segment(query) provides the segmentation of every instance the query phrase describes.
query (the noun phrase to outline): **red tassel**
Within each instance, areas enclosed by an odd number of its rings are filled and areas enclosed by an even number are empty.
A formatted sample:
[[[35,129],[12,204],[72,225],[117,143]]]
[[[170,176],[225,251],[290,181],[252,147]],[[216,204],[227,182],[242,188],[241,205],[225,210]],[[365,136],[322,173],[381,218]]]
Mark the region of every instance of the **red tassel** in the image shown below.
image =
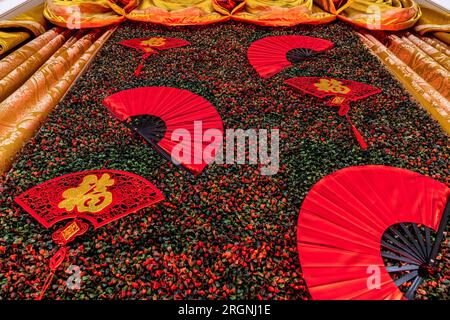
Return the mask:
[[[360,146],[363,150],[367,150],[368,146],[363,137],[356,127],[352,122],[350,118],[347,113],[346,118],[348,122],[351,126],[353,133],[358,142]]]
[[[155,51],[151,51],[153,52],[149,52],[143,55],[142,58],[140,65],[137,68],[134,73],[135,73],[136,76],[138,76],[140,75],[143,68],[145,62],[147,58],[156,53]]]
[[[56,253],[50,260],[50,267],[51,271],[47,278],[46,279],[39,295],[36,299],[37,300],[42,300],[43,297],[46,291],[50,285],[54,277],[55,273],[57,269],[62,263],[65,259],[67,254],[67,250],[64,247],[59,249]]]
[[[139,76],[141,73],[143,66],[144,61],[142,61],[135,71],[135,73],[134,71],[135,76]]]
[[[36,299],[37,300],[42,300],[43,297],[45,293],[52,281],[55,274],[54,272],[51,272],[46,279],[39,295]]]
[[[351,124],[352,130],[360,146],[363,150],[367,150],[368,146],[364,139],[356,127],[352,124],[352,126]]]

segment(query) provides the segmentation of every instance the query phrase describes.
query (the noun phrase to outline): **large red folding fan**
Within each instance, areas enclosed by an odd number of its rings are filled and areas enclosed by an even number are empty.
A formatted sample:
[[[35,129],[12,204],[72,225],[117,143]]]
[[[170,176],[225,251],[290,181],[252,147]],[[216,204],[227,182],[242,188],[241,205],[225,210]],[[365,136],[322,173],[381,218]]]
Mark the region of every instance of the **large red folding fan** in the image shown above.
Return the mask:
[[[139,50],[143,52],[142,61],[138,67],[135,72],[136,76],[140,74],[145,60],[152,55],[158,53],[158,51],[167,50],[173,48],[186,46],[190,44],[189,42],[182,39],[165,37],[150,37],[148,38],[138,38],[126,40],[119,42],[118,44]]]
[[[308,194],[301,207],[298,223],[298,249],[302,271],[310,292],[314,299],[392,299],[413,298],[417,289],[423,280],[432,275],[450,213],[450,189],[445,185],[430,178],[404,169],[382,166],[362,166],[347,168],[336,172],[319,181]]]
[[[89,225],[86,221],[90,222],[96,229],[124,216],[161,201],[165,198],[158,189],[146,179],[128,172],[113,170],[92,170],[68,174],[48,181],[36,186],[16,197],[15,201],[45,227],[49,228],[64,220],[71,219],[67,224],[54,232],[52,236],[53,241],[61,247],[50,260],[50,274],[46,280],[38,299],[42,298],[52,279],[57,269],[67,256],[66,245],[85,233],[89,229]]]
[[[372,86],[354,81],[342,79],[337,79],[325,77],[297,77],[286,80],[285,82],[295,88],[319,98],[332,97],[326,102],[326,106],[339,107],[338,115],[345,116],[352,129],[354,135],[363,150],[367,150],[367,145],[362,136],[351,120],[348,114],[350,107],[350,103],[370,96],[381,92],[381,90]]]
[[[180,164],[196,175],[201,173],[210,160],[204,158],[203,153],[205,149],[211,142],[208,137],[211,131],[223,135],[223,124],[220,116],[214,107],[205,99],[189,91],[170,87],[143,87],[118,92],[106,98],[103,103],[119,120],[124,121],[143,137],[154,147],[166,157],[175,163]],[[176,132],[184,132],[187,137],[182,139],[173,139]],[[182,150],[182,155],[177,151]]]
[[[329,49],[333,47],[333,43],[323,39],[305,36],[291,35],[274,36],[263,38],[252,43],[248,50],[247,54],[249,62],[253,66],[260,76],[264,78],[273,76],[294,63],[298,62],[310,56]]]

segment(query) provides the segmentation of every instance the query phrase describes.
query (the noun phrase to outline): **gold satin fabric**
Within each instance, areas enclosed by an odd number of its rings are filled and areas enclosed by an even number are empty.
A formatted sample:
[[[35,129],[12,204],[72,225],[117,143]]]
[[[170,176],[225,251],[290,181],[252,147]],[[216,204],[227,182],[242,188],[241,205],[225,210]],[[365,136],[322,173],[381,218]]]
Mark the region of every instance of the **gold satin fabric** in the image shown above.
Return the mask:
[[[393,31],[406,29],[411,27],[418,21],[421,16],[421,11],[419,5],[412,0],[355,0],[341,12],[337,17],[349,23],[371,30],[389,30]]]
[[[103,30],[77,31],[54,28],[11,54],[0,61],[0,92],[2,96],[0,103],[0,180],[10,167],[17,154],[23,146],[34,134],[45,120],[50,111],[55,107],[83,70],[112,33],[113,29]]]
[[[47,0],[44,12],[44,16],[55,25],[65,27],[70,29],[91,28],[96,28],[119,23],[125,20],[124,14],[125,12],[122,7],[109,0],[74,0],[70,1],[60,0]]]
[[[266,26],[293,26],[301,23],[310,24],[314,24],[327,23],[335,20],[335,15],[329,13],[313,5],[313,0],[248,0],[237,10],[233,11],[232,16],[232,20],[245,21]]]
[[[450,101],[444,96],[448,96],[448,92],[449,88],[445,89],[439,82],[449,80],[441,79],[435,84],[431,78],[431,83],[428,82],[419,75],[426,76],[426,71],[421,62],[411,58],[399,57],[385,45],[372,35],[367,33],[359,33],[360,37],[363,42],[383,63],[396,77],[428,112],[437,120],[445,131],[450,134]],[[425,41],[417,37],[413,41],[419,40],[424,49],[427,45],[438,44],[434,39]],[[436,56],[442,58],[444,48],[433,47],[433,49],[429,48],[426,50],[432,50]],[[405,38],[411,38],[407,34]]]
[[[314,0],[314,4],[315,4],[327,12],[337,15],[338,14],[349,6],[351,5],[351,3],[355,0],[342,0],[338,1],[328,0]]]
[[[0,56],[10,51],[34,36],[38,36],[45,32],[49,27],[49,25],[43,14],[44,4],[42,4],[34,8],[11,19],[0,21]]]
[[[450,46],[450,33],[448,32],[434,32],[433,35],[435,37],[443,42],[447,45]]]
[[[427,33],[431,33],[437,38],[444,42],[448,45],[450,45],[450,13],[436,10],[429,6],[421,5],[422,15],[417,23],[414,28],[415,31],[420,34],[423,35]]]
[[[190,25],[201,25],[224,21],[229,19],[228,15],[223,15],[215,10],[211,0],[141,0],[139,5],[125,16],[126,18],[137,21],[141,21],[173,26]]]
[[[44,34],[40,40],[35,39],[24,48],[18,50],[5,59],[0,62],[0,76],[3,76],[0,79],[0,103],[15,91],[55,53],[68,39],[68,36],[72,33],[69,30],[55,29]],[[46,42],[41,42],[42,38],[46,40]],[[9,64],[8,61],[14,62]]]
[[[405,36],[411,42],[429,56],[450,72],[450,51],[447,47],[442,45],[438,42],[432,38],[424,37],[407,32]]]
[[[18,46],[23,43],[31,37],[30,33],[25,31],[14,31],[12,30],[8,31],[4,31],[0,30],[0,55],[3,55],[11,51]]]
[[[421,40],[429,44],[441,52],[449,56],[450,56],[450,47],[444,42],[436,38],[429,37],[425,36],[418,36]]]
[[[388,49],[419,75],[424,80],[428,83],[445,98],[450,101],[450,71],[445,67],[449,65],[450,57],[439,55],[435,52],[435,59],[433,56],[429,55],[405,36],[401,37],[392,34],[388,36]],[[420,39],[418,43],[420,46]]]

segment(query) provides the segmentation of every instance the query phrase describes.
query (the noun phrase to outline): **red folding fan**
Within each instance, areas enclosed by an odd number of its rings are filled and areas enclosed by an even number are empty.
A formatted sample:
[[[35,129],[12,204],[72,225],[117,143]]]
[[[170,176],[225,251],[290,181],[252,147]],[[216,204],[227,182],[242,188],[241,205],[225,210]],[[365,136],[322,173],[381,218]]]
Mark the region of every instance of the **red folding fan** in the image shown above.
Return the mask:
[[[175,38],[161,37],[152,37],[148,38],[138,38],[127,40],[122,41],[117,44],[121,45],[139,50],[143,52],[142,60],[135,72],[136,76],[140,75],[144,63],[147,58],[154,54],[156,54],[160,51],[169,49],[179,47],[190,45],[190,43],[182,39]]]
[[[247,55],[250,63],[255,69],[261,77],[265,78],[270,77],[278,73],[284,69],[315,54],[325,51],[333,47],[333,43],[323,39],[305,36],[289,35],[284,36],[273,36],[264,38],[253,42],[249,48]]]
[[[432,276],[450,212],[450,189],[445,185],[430,178],[404,169],[382,166],[363,166],[347,168],[336,172],[319,181],[308,194],[303,203],[299,214],[297,239],[299,256],[303,274],[313,299],[392,299],[413,298],[416,290],[424,279]]]
[[[186,90],[168,87],[143,87],[118,92],[106,98],[103,103],[118,119],[125,122],[168,159],[184,167],[196,175],[201,173],[206,166],[212,159],[204,159],[203,154],[205,148],[211,144],[211,133],[223,136],[223,124],[220,116],[214,107],[205,99]],[[182,132],[183,139],[174,137]]]
[[[58,245],[62,246],[50,261],[50,268],[51,272],[45,283],[38,299],[42,298],[52,279],[56,270],[64,260],[67,252],[66,245],[77,237],[83,235],[88,229],[90,225],[84,221],[92,223],[93,227],[96,229],[124,216],[161,201],[165,198],[156,187],[144,178],[131,173],[113,170],[93,170],[64,175],[41,184],[27,191],[16,197],[15,201],[45,227],[49,228],[64,220],[71,219],[67,224],[53,233],[52,238]]]
[[[284,81],[288,84],[302,91],[320,98],[332,97],[325,104],[329,106],[339,107],[339,115],[346,117],[358,142],[363,150],[367,150],[367,145],[362,136],[350,119],[348,112],[350,107],[349,103],[352,101],[356,101],[381,92],[381,90],[372,86],[366,84],[348,80],[323,77],[297,77]]]

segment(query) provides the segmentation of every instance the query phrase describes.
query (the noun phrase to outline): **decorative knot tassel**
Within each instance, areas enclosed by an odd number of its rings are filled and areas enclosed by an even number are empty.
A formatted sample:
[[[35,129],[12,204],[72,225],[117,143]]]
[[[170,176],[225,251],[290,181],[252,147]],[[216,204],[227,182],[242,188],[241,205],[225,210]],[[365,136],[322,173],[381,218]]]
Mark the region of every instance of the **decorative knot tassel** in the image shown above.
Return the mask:
[[[360,146],[363,150],[367,150],[368,146],[364,139],[356,127],[352,124],[351,125],[351,126],[353,133],[357,140]]]
[[[50,273],[47,277],[42,288],[40,293],[36,300],[42,300],[42,299],[44,295],[51,283],[54,277],[56,271],[63,262],[65,259],[67,255],[67,250],[65,247],[61,248],[60,248],[50,260],[50,268],[51,272]]]
[[[139,76],[141,73],[143,67],[144,61],[142,61],[135,71],[135,73],[134,71],[135,76]]]
[[[364,151],[368,149],[368,146],[363,137],[359,131],[356,127],[352,122],[350,118],[347,113],[346,118],[352,129],[354,135],[360,146]]]
[[[147,58],[156,53],[157,52],[153,51],[151,52],[145,53],[142,57],[141,63],[140,64],[135,71],[135,76],[139,76],[141,73],[144,66],[144,64]]]

